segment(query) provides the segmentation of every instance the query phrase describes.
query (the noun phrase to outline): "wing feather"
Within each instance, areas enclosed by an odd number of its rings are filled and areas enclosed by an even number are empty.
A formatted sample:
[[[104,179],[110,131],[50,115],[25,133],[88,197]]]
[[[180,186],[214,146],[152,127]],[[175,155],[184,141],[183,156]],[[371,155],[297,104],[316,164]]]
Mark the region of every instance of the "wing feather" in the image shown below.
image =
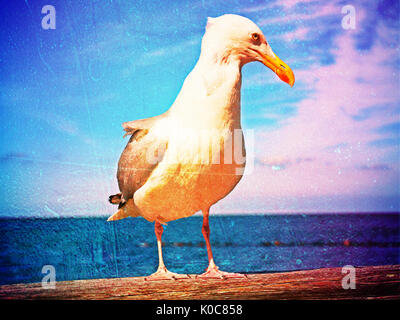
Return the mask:
[[[141,186],[143,186],[151,174],[163,157],[167,146],[167,140],[159,137],[151,131],[155,121],[159,120],[161,116],[151,118],[123,123],[124,130],[131,135],[130,139],[121,155],[118,165],[117,178],[120,190],[122,193],[124,201],[128,201]]]

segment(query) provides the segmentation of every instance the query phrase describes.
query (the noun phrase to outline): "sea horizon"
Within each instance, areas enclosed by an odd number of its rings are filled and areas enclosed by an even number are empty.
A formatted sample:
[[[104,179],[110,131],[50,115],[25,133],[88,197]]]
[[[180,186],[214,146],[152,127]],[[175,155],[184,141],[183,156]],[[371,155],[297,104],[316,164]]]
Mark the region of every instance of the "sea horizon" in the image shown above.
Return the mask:
[[[391,214],[400,215],[400,211],[344,211],[328,211],[322,212],[314,211],[310,212],[292,211],[284,211],[262,212],[220,212],[210,213],[210,217],[217,216],[257,216],[272,215],[270,216],[281,215],[364,215],[379,214],[377,215]],[[111,216],[115,212],[110,212],[110,214],[103,214],[95,215],[97,214],[89,215],[76,215],[66,214],[55,216],[57,215],[35,215],[29,216],[25,215],[21,216],[15,215],[0,215],[0,220],[3,219],[47,219],[70,218],[107,218]],[[202,212],[197,212],[190,216],[181,219],[193,217],[202,217]],[[133,218],[143,218],[139,216]]]

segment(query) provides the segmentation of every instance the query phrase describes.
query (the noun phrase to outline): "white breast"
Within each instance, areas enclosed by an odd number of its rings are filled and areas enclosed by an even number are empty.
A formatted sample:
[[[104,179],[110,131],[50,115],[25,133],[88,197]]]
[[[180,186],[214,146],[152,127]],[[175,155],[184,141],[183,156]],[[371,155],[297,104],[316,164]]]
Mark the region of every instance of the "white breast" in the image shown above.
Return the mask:
[[[243,157],[245,152],[240,125],[240,72],[227,79],[227,73],[232,72],[228,69],[221,70],[210,77],[205,77],[196,67],[186,80],[178,97],[171,109],[167,118],[159,123],[154,129],[154,133],[164,137],[168,136],[168,147],[163,159],[146,182],[134,195],[134,201],[141,211],[144,218],[150,221],[157,219],[165,222],[189,216],[200,210],[207,209],[213,204],[227,195],[235,186],[241,178],[244,166]],[[240,148],[240,162],[235,156],[234,150]]]

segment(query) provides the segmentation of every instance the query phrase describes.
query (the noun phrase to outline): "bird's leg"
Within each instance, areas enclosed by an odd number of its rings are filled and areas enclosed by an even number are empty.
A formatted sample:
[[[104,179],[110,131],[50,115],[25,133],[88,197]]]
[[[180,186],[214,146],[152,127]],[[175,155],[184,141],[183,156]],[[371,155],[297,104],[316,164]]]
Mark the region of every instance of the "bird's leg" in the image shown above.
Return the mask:
[[[205,272],[202,274],[197,276],[197,278],[207,279],[210,278],[216,278],[220,279],[231,278],[246,278],[246,276],[242,274],[236,273],[231,273],[218,270],[220,269],[216,265],[214,261],[211,247],[209,237],[210,233],[209,222],[209,209],[203,211],[203,221],[202,232],[205,239],[206,243],[209,265]]]
[[[145,278],[145,280],[149,281],[156,280],[174,280],[186,278],[189,278],[189,276],[184,274],[181,274],[173,273],[167,270],[164,263],[162,253],[162,243],[161,239],[163,231],[163,228],[161,224],[157,221],[155,223],[155,233],[157,238],[157,242],[159,259],[159,265],[157,271],[151,275]]]

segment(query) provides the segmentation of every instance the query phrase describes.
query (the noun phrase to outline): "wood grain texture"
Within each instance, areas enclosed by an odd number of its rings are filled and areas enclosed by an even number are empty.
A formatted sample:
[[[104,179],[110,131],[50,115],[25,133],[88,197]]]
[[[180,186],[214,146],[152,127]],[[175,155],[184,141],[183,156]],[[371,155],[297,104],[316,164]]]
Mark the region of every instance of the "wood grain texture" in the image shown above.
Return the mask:
[[[141,300],[154,299],[178,300],[191,299],[197,300],[208,299],[239,299],[330,299],[400,299],[400,265],[392,265],[390,266],[373,266],[356,268],[356,289],[343,290],[341,283],[343,276],[340,268],[330,268],[279,273],[249,274],[243,279],[225,279],[202,280],[196,279],[194,275],[190,275],[191,279],[159,281],[145,281],[144,277],[82,280],[57,282],[56,289],[43,289],[40,283],[7,285],[0,286],[0,299],[7,299],[137,299]]]

